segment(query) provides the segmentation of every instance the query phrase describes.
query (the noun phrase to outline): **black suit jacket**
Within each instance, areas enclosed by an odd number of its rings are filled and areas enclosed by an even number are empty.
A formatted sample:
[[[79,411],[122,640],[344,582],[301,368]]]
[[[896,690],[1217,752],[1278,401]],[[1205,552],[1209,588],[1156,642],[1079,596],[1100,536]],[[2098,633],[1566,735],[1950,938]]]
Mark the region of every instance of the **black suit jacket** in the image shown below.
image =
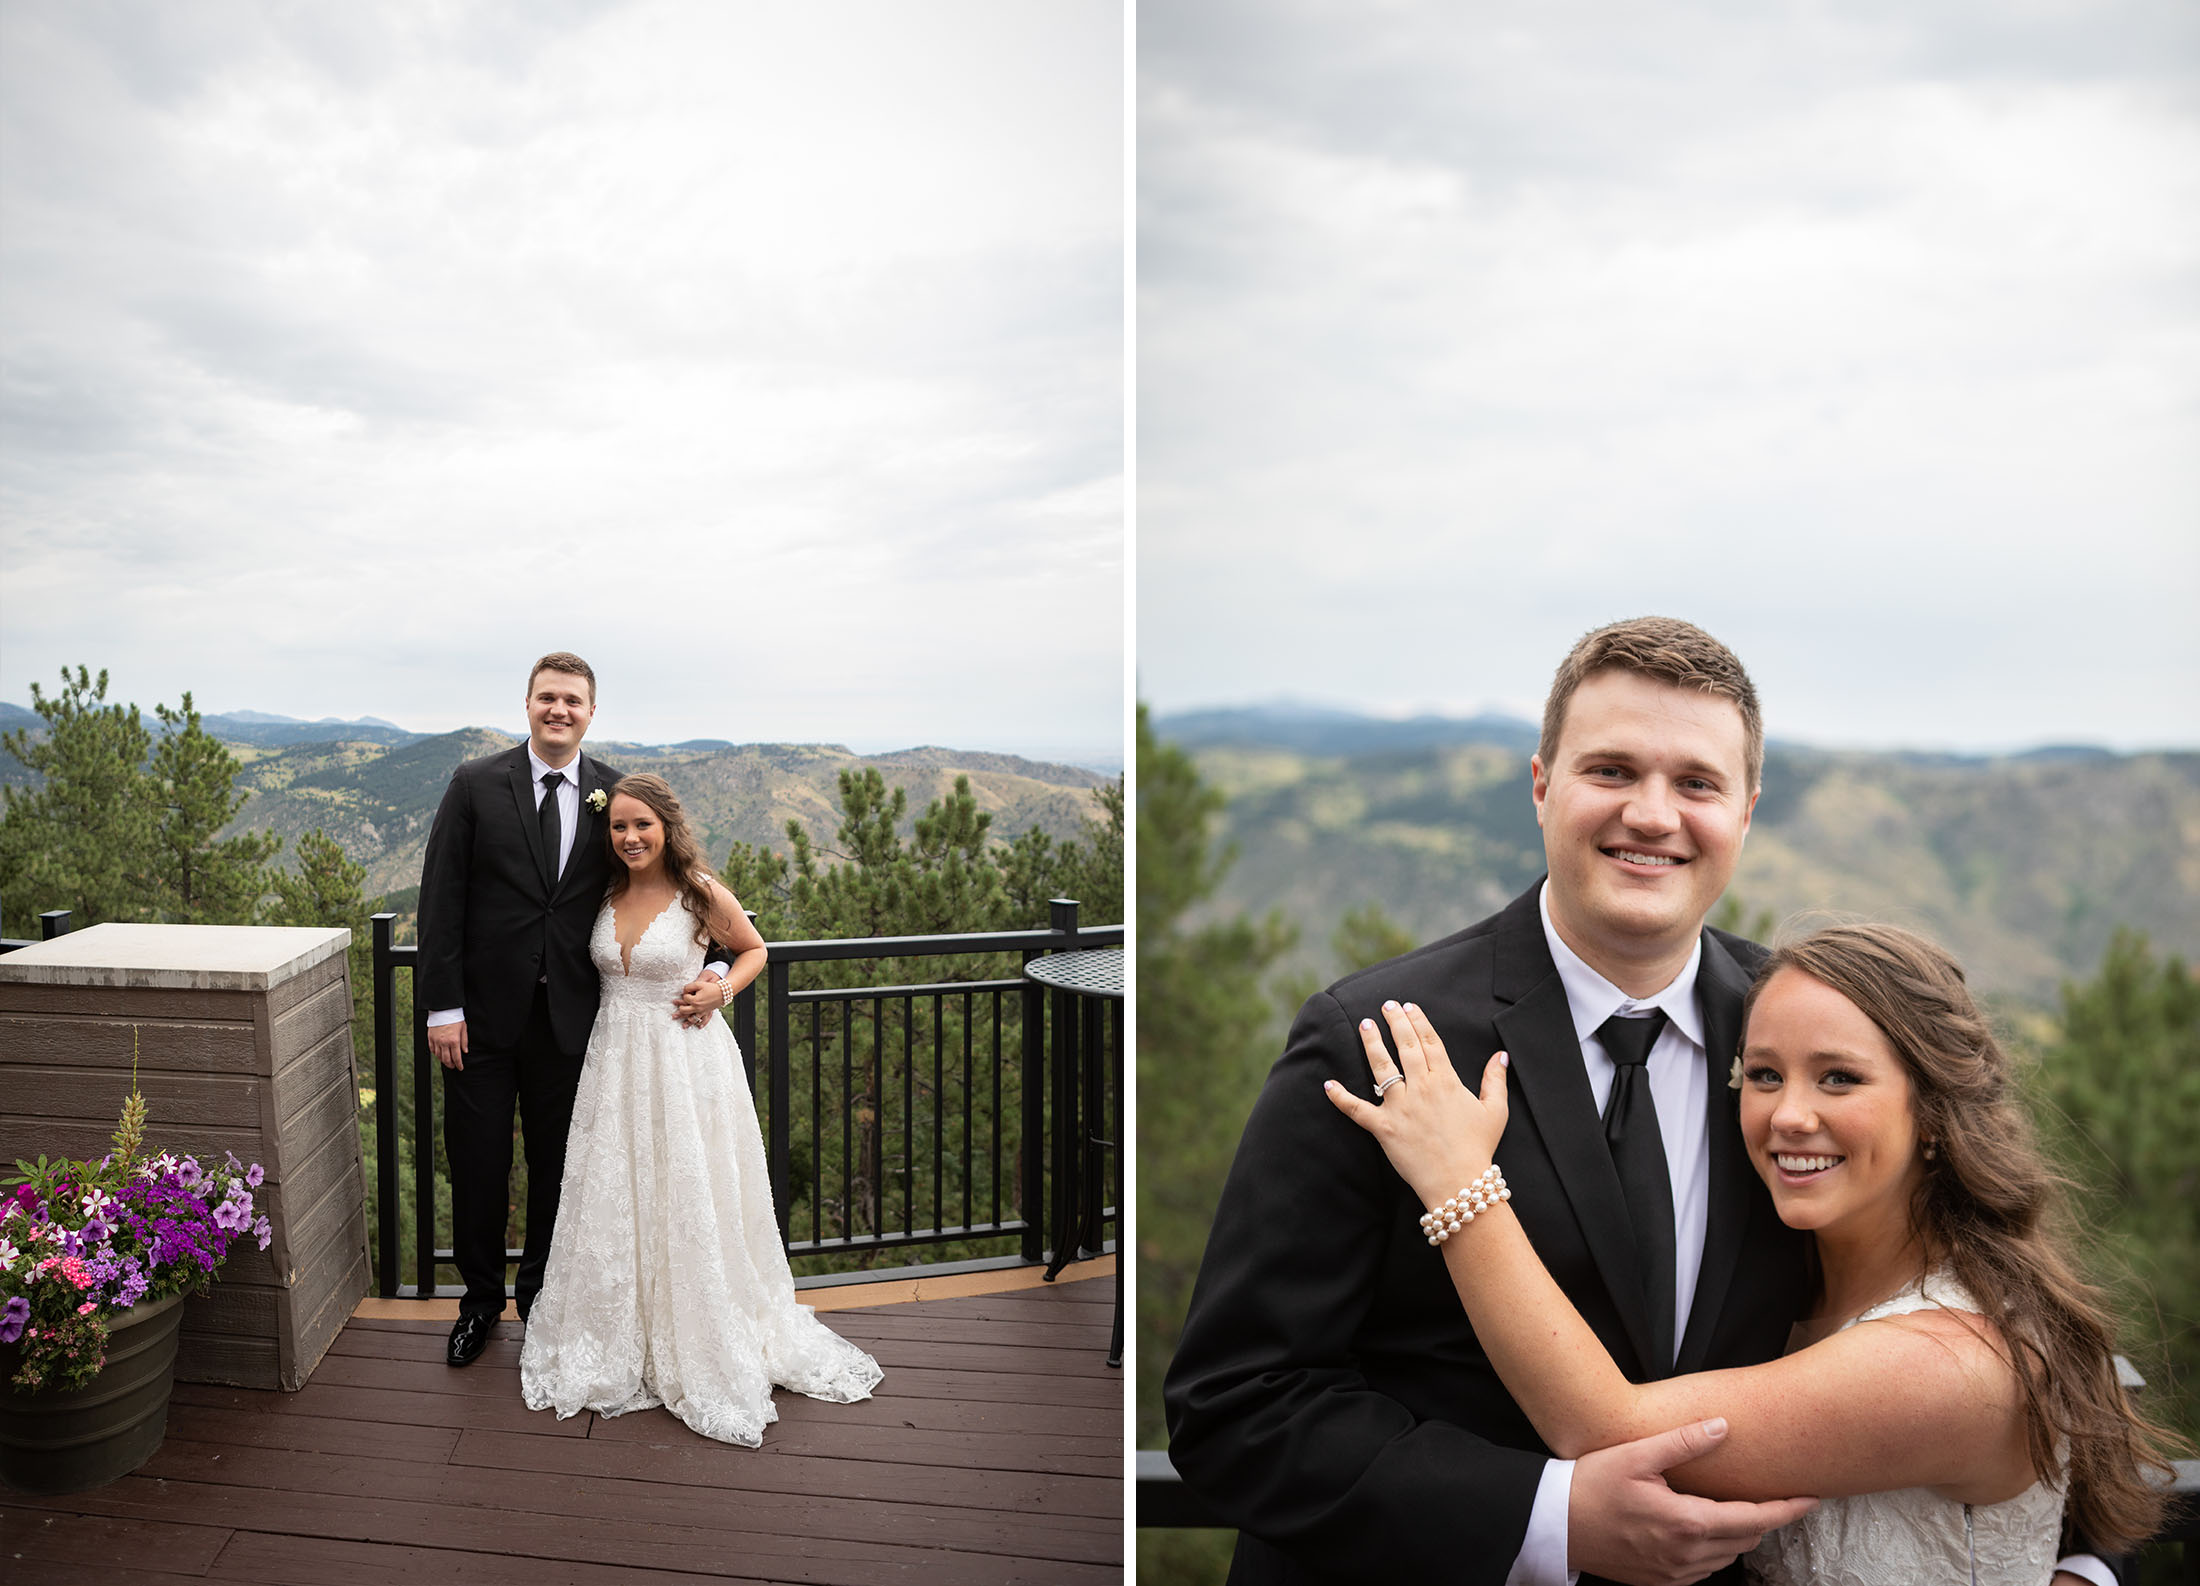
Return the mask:
[[[589,937],[611,873],[605,816],[587,807],[591,793],[610,790],[622,774],[586,754],[580,757],[578,826],[563,874],[553,884],[543,844],[527,746],[465,762],[454,772],[431,829],[423,865],[419,910],[420,950],[416,996],[426,1009],[464,1007],[470,1042],[492,1050],[516,1046],[524,1029],[536,984],[545,978],[553,1036],[560,1049],[573,1055],[584,1051],[599,1001],[599,977],[587,954]]]
[[[1371,1138],[1337,1113],[1320,1088],[1334,1078],[1365,1099],[1373,1092],[1356,1024],[1390,998],[1418,1001],[1464,1071],[1502,1047],[1511,1054],[1509,1125],[1496,1154],[1537,1252],[1627,1375],[1641,1381],[1650,1331],[1629,1224],[1533,889],[1497,915],[1453,936],[1340,981],[1303,1008],[1252,1112],[1218,1209],[1180,1343],[1164,1384],[1174,1464],[1242,1530],[1232,1583],[1386,1579],[1500,1586],[1518,1554],[1547,1451],[1478,1346],[1439,1254],[1417,1228],[1420,1206]],[[1676,1369],[1685,1372],[1776,1357],[1807,1298],[1804,1238],[1781,1225],[1746,1156],[1726,1067],[1739,1045],[1741,1000],[1762,948],[1707,930],[1697,988],[1708,1034],[1710,1195],[1704,1259]]]

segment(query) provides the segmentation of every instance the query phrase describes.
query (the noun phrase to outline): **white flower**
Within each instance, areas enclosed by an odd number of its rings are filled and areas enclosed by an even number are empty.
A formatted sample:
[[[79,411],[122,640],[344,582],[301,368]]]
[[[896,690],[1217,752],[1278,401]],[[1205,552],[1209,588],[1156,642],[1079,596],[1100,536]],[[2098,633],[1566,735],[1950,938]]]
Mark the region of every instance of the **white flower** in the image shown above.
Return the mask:
[[[1741,1056],[1737,1054],[1734,1059],[1728,1083],[1729,1089],[1741,1090],[1743,1082],[1743,1065]]]
[[[4,1236],[0,1236],[0,1271],[12,1270],[12,1266],[21,1253],[17,1246]]]
[[[592,812],[600,814],[605,810],[608,804],[608,794],[600,787],[589,794],[586,801],[589,808]]]

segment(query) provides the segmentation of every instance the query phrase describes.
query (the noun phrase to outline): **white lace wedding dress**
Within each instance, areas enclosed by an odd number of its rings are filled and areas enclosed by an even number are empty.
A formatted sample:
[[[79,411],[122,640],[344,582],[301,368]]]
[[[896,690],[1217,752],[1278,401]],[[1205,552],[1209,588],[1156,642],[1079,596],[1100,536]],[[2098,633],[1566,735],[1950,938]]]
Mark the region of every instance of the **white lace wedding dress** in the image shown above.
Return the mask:
[[[2064,1483],[2037,1483],[2008,1501],[1987,1505],[1962,1505],[1923,1489],[1907,1489],[1826,1500],[1796,1523],[1767,1535],[1748,1561],[1752,1578],[1769,1586],[1884,1586],[1893,1582],[1941,1582],[1998,1586],[2048,1586],[2057,1560],[2064,1500]],[[1979,1312],[1978,1304],[1945,1274],[1936,1272],[1841,1326],[1932,1308]]]
[[[883,1375],[875,1362],[799,1306],[774,1215],[759,1125],[736,1042],[722,1017],[692,1030],[673,1019],[674,1000],[704,964],[687,911],[677,900],[645,928],[623,967],[609,904],[598,913],[589,950],[602,979],[602,995],[577,1093],[556,1225],[543,1287],[532,1306],[521,1357],[521,1387],[530,1408],[613,1415],[663,1404],[696,1432],[754,1447],[776,1415],[773,1384],[837,1403],[865,1399]]]

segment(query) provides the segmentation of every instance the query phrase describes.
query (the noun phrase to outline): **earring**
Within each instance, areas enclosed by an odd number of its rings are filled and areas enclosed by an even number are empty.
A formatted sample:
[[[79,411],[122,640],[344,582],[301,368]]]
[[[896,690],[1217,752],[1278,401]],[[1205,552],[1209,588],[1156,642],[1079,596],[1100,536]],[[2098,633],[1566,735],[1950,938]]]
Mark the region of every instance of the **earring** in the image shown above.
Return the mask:
[[[1924,1159],[1929,1162],[1936,1160],[1937,1147],[1935,1142],[1929,1140],[1923,1143],[1922,1152]]]

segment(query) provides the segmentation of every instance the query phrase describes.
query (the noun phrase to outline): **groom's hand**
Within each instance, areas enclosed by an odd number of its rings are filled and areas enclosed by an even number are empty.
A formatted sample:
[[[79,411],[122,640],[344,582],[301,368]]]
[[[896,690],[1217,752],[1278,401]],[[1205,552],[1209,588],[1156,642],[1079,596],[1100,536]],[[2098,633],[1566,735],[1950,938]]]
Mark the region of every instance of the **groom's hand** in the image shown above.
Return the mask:
[[[1764,1533],[1790,1523],[1817,1505],[1815,1498],[1794,1498],[1765,1503],[1721,1502],[1673,1492],[1663,1472],[1708,1454],[1727,1433],[1726,1421],[1714,1418],[1592,1453],[1575,1462],[1569,1505],[1567,1567],[1638,1586],[1674,1586],[1699,1581],[1754,1548]]]
[[[430,1052],[446,1069],[463,1071],[464,1066],[463,1057],[467,1050],[467,1026],[463,1019],[455,1022],[429,1027],[427,1035]]]
[[[706,970],[704,974],[684,987],[676,1003],[676,1019],[693,1029],[704,1025],[722,1009],[724,1002],[718,974]]]

